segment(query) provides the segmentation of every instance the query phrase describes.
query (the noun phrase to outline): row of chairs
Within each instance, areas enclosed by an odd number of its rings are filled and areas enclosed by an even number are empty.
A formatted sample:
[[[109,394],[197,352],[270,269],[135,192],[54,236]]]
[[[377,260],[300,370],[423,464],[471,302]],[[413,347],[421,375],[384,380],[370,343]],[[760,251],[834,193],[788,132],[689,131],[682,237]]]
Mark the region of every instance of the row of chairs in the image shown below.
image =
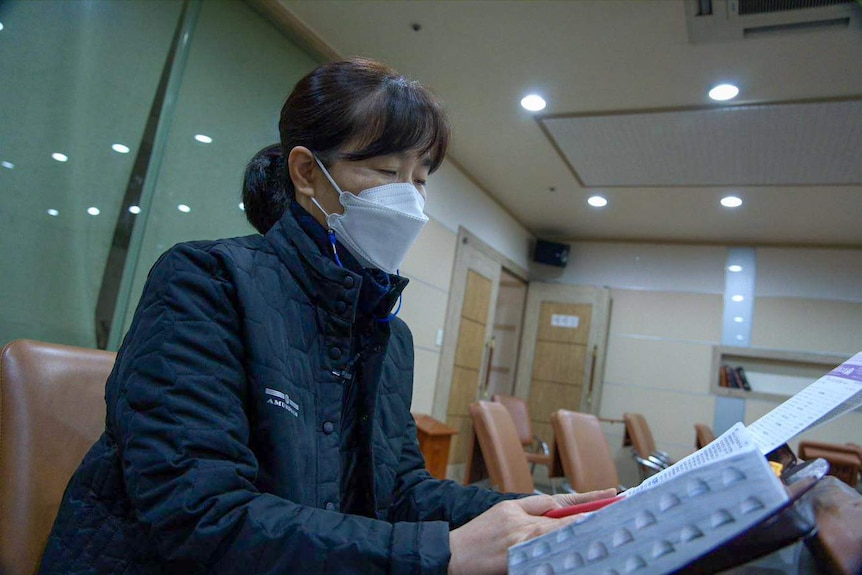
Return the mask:
[[[565,472],[566,479],[576,491],[599,489],[619,485],[618,476],[598,418],[592,415],[561,409],[550,416],[556,442],[556,451],[552,452],[547,442],[533,434],[527,402],[520,398],[496,393],[491,399],[491,403],[503,405],[510,416],[532,475],[537,464],[547,465],[550,478],[559,472]],[[622,420],[604,420],[625,425],[624,446],[631,446],[633,459],[638,463],[642,479],[673,464],[669,454],[657,448],[653,436],[644,416],[639,413],[625,413]],[[493,444],[492,440],[500,442],[508,425],[503,410],[477,402],[471,409],[476,435],[482,449],[490,452],[491,465],[498,465],[503,460],[494,453],[501,452],[520,459],[520,452],[513,447],[516,443]],[[697,423],[697,449],[714,439],[710,427]],[[524,474],[508,471],[498,471],[504,477]],[[527,484],[525,480],[514,484],[524,488]]]
[[[598,418],[594,415],[559,409],[550,416],[554,431],[555,447],[553,454],[548,451],[546,463],[551,470],[554,466],[553,457],[558,457],[563,472],[573,490],[580,492],[619,487],[619,477]],[[528,493],[536,491],[529,459],[522,448],[523,442],[511,413],[502,401],[478,401],[469,405],[475,437],[487,470],[492,488],[502,491]]]
[[[5,346],[0,353],[0,528],[0,572],[4,575],[32,575],[35,571],[68,480],[103,429],[105,416],[104,387],[116,358],[113,352],[24,340],[17,340]],[[540,464],[554,466],[558,461],[577,492],[617,486],[619,481],[609,448],[597,418],[589,414],[560,410],[552,418],[557,448],[535,439],[531,431],[525,404],[520,407],[527,416],[520,434],[511,416],[502,403],[479,402],[470,406],[475,429],[483,451],[511,465],[508,471],[494,470],[491,484],[504,491],[529,492],[534,490],[530,465]],[[813,443],[806,452],[802,441],[799,452],[801,458],[842,456],[832,468],[846,470],[845,480],[855,486],[862,466],[862,447]],[[654,447],[650,433],[645,438],[636,431],[629,434],[632,445],[642,459],[649,460]],[[499,440],[511,447],[494,451],[489,445]],[[527,446],[532,456],[512,456],[525,453],[522,446]]]

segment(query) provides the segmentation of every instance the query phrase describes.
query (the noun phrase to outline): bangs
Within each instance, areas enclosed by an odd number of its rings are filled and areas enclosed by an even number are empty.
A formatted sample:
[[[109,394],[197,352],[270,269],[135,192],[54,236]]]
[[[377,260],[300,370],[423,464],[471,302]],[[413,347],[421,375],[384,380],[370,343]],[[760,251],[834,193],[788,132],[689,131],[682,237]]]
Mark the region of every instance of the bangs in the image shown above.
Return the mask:
[[[389,78],[380,88],[355,107],[351,118],[352,130],[348,141],[356,143],[357,150],[339,155],[344,159],[356,161],[383,155],[395,154],[413,150],[418,151],[420,156],[428,155],[430,159],[430,172],[436,171],[444,159],[449,141],[449,126],[442,108],[418,83],[401,78]]]

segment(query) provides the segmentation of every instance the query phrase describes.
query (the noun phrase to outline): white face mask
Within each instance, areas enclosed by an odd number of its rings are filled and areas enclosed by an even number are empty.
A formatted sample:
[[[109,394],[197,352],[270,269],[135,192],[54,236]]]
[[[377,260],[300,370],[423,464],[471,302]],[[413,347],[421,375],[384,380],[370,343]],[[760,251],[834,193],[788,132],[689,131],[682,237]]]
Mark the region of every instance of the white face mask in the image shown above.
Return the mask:
[[[407,183],[393,183],[367,189],[355,194],[342,191],[319,160],[315,158],[324,174],[339,193],[339,200],[344,208],[344,214],[327,213],[313,196],[312,201],[324,213],[328,225],[348,251],[365,267],[373,267],[394,275],[429,217],[423,213],[425,199],[414,185]]]

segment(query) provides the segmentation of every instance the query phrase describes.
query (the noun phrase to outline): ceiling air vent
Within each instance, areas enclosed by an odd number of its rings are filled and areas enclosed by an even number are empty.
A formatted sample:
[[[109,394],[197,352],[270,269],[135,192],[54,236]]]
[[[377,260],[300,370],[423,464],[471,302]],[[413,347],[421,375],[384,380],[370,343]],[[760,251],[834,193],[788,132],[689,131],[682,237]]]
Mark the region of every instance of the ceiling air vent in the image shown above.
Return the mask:
[[[853,0],[687,0],[685,4],[689,39],[693,43],[739,40],[752,37],[815,30],[835,30],[862,29],[862,8]]]

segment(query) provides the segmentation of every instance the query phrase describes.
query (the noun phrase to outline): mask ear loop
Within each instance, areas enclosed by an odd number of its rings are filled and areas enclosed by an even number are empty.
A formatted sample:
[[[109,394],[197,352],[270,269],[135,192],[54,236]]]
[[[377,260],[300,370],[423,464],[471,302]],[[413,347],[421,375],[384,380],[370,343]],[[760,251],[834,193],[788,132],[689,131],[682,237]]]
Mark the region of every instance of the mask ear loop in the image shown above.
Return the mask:
[[[331,244],[334,258],[339,267],[344,268],[337,251],[336,246],[336,240],[335,235],[333,230],[329,229],[327,233]]]

